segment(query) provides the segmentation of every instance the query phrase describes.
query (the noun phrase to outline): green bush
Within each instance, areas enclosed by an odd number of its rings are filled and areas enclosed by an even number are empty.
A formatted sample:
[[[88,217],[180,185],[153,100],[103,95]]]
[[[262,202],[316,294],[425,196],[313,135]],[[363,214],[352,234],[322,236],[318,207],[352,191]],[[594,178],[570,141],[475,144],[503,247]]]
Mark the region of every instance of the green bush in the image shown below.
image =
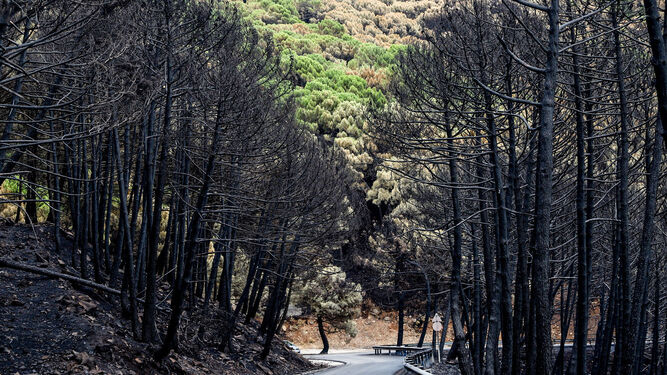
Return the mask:
[[[258,4],[260,8],[255,10],[251,13],[253,17],[257,17],[267,24],[288,24],[301,22],[296,6],[293,0],[261,0]]]
[[[348,73],[339,69],[328,69],[323,74],[307,83],[305,87],[296,91],[296,96],[299,107],[297,111],[297,120],[304,125],[321,133],[335,135],[339,131],[345,131],[348,135],[357,137],[361,135],[361,130],[366,110],[360,109],[370,106],[381,106],[386,103],[386,99],[382,93],[374,88],[370,88],[364,79],[356,75]]]
[[[360,69],[366,67],[377,69],[382,68],[387,68],[393,66],[395,63],[397,55],[407,47],[400,45],[393,45],[388,49],[369,43],[364,43],[359,45],[353,59],[349,62],[348,67],[352,69]]]
[[[337,21],[329,19],[324,19],[318,23],[318,29],[321,34],[331,35],[339,38],[343,36],[345,32],[345,27]]]
[[[304,81],[309,82],[321,77],[325,72],[326,67],[329,65],[325,58],[321,55],[315,54],[310,54],[303,56],[295,56],[295,70],[297,73]]]

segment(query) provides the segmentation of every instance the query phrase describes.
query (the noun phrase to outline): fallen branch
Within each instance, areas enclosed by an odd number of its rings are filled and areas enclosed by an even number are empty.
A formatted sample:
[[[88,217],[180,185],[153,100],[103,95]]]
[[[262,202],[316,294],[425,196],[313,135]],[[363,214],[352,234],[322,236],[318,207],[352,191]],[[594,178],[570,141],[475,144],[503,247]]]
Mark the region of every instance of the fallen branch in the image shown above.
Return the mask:
[[[118,295],[122,294],[119,290],[108,287],[108,286],[67,274],[57,272],[50,270],[8,260],[0,259],[0,267],[4,267],[33,273],[55,278],[59,278],[93,288],[104,291],[111,294]]]

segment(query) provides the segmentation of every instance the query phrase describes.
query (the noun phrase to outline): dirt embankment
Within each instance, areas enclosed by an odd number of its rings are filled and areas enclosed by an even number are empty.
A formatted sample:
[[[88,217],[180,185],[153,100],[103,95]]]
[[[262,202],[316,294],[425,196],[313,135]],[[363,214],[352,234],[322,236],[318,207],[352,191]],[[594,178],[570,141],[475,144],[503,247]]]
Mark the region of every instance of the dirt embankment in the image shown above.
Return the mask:
[[[358,333],[355,337],[351,337],[344,332],[333,332],[327,335],[331,349],[359,349],[370,348],[375,345],[391,345],[396,344],[398,331],[398,317],[396,311],[383,311],[376,307],[371,307],[355,320]],[[315,317],[299,317],[289,319],[283,328],[284,335],[291,341],[301,348],[306,349],[322,348],[322,343],[318,331]],[[403,343],[418,343],[421,332],[421,321],[415,316],[405,316]],[[430,342],[432,332],[429,321],[429,327],[425,338],[425,342]]]
[[[78,287],[66,281],[7,268],[0,269],[0,374],[179,374],[297,374],[313,367],[306,361],[285,348],[281,337],[277,337],[274,345],[275,349],[266,361],[260,361],[257,357],[261,347],[255,324],[240,327],[233,339],[234,354],[220,353],[209,340],[223,324],[215,321],[215,314],[209,314],[205,323],[207,334],[201,335],[202,321],[197,317],[185,315],[184,319],[180,353],[173,353],[160,363],[151,359],[154,348],[133,339],[129,321],[120,318],[118,298],[84,287]],[[72,253],[56,255],[52,247],[52,228],[45,226],[32,227],[20,225],[13,226],[0,224],[0,258],[77,276],[76,271],[68,266]],[[169,314],[166,309],[160,316],[161,327]]]

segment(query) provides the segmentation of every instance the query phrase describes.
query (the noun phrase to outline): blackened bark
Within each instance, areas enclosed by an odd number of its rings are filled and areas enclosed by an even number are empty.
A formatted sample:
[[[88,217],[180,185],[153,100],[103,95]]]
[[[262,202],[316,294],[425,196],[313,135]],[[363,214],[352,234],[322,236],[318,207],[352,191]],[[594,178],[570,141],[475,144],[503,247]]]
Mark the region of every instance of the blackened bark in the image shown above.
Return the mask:
[[[638,371],[641,358],[637,357],[645,345],[644,341],[639,339],[646,328],[640,321],[646,314],[648,295],[648,280],[650,264],[652,256],[652,245],[655,229],[655,215],[657,204],[657,193],[660,176],[660,166],[662,162],[663,147],[662,132],[662,122],[660,118],[655,123],[654,139],[652,152],[646,155],[649,167],[646,184],[646,198],[640,246],[637,262],[637,267],[634,292],[632,296],[632,304],[630,326],[630,333],[628,339],[628,349],[632,355],[624,365],[624,371],[630,370],[634,375]],[[631,368],[627,369],[629,364]]]
[[[328,354],[329,347],[329,343],[326,334],[323,323],[323,317],[318,315],[317,317],[318,331],[320,335],[322,342],[323,348],[319,354]]]
[[[482,352],[483,348],[482,319],[482,303],[481,280],[481,273],[480,269],[482,266],[480,259],[476,236],[476,228],[475,224],[471,224],[473,263],[473,300],[472,304],[473,312],[473,345],[472,355],[474,374],[480,375],[482,371]]]
[[[417,346],[420,347],[423,345],[425,338],[426,333],[430,318],[431,302],[431,290],[430,281],[427,273],[422,267],[419,263],[415,263],[420,269],[424,278],[425,283],[426,287],[426,295],[427,299],[426,304],[424,315],[424,320],[419,340]]]
[[[558,72],[559,28],[559,0],[551,0],[551,5],[547,12],[549,23],[548,39],[544,80],[540,110],[540,124],[538,135],[537,181],[535,199],[535,251],[533,255],[533,281],[532,286],[536,311],[535,317],[536,329],[536,375],[550,375],[552,366],[551,315],[551,301],[549,293],[550,233],[552,193],[553,158],[554,120],[554,103]]]
[[[405,304],[405,295],[401,288],[400,281],[403,276],[405,265],[404,267],[405,257],[403,253],[399,253],[396,258],[396,262],[394,278],[394,289],[398,296],[397,301],[398,319],[397,346],[403,345]],[[402,251],[399,248],[398,251]]]
[[[441,332],[441,336],[439,345],[439,349],[441,358],[442,358],[444,352],[444,348],[447,336],[449,326],[449,322],[451,318],[451,293],[447,299],[447,303],[446,307],[444,311],[444,317],[442,320],[443,328]]]
[[[209,305],[210,301],[217,279],[217,274],[220,262],[221,254],[223,250],[220,242],[219,241],[214,244],[214,255],[213,260],[211,266],[210,275],[207,282],[204,294],[204,298],[203,307],[205,310]],[[221,240],[224,239],[224,234],[226,230],[227,220],[223,218],[223,221],[219,229],[218,236]],[[222,278],[220,281],[220,288],[222,288]],[[228,215],[222,215],[225,217]]]
[[[159,340],[155,320],[155,307],[157,296],[157,284],[156,279],[157,271],[158,245],[162,214],[162,205],[166,181],[167,170],[166,159],[167,149],[166,138],[169,132],[165,129],[162,138],[161,150],[159,160],[159,168],[157,185],[155,191],[151,227],[148,237],[148,247],[146,269],[146,292],[144,308],[144,315],[143,328],[144,340],[148,342],[155,342]],[[165,127],[169,125],[165,124]]]
[[[127,280],[127,286],[130,296],[130,310],[132,322],[132,329],[135,337],[138,338],[139,334],[138,311],[135,285],[134,280],[132,238],[128,235],[124,235],[125,244],[124,250],[124,260],[125,264],[124,279]],[[126,198],[127,196],[124,179],[122,173],[119,173],[120,198],[121,218],[125,233],[130,233],[129,215]],[[119,171],[121,170],[120,153],[120,147],[118,138],[117,129],[113,129],[115,156]]]
[[[658,375],[658,372],[660,360],[660,309],[661,287],[660,283],[661,279],[659,269],[660,268],[657,263],[655,268],[654,299],[654,311],[652,335],[652,340],[653,342],[651,352],[651,360],[649,372],[650,375]]]
[[[624,365],[632,361],[627,345],[630,333],[630,309],[630,262],[629,258],[630,246],[630,239],[628,197],[629,156],[628,151],[628,128],[627,97],[624,79],[624,58],[621,47],[620,34],[617,29],[618,23],[618,7],[614,5],[612,15],[612,26],[616,29],[614,36],[616,62],[617,86],[619,99],[620,121],[620,140],[618,146],[620,156],[618,160],[617,169],[619,181],[618,190],[618,219],[620,223],[620,260],[621,301],[621,317],[617,331],[617,346],[614,353],[622,356],[621,360]]]
[[[662,121],[667,121],[667,57],[666,44],[663,33],[665,32],[664,25],[661,28],[658,4],[656,0],[643,0],[646,15],[645,19],[653,58],[651,61],[654,69],[655,77],[654,83],[658,100],[658,110]],[[662,127],[663,130],[662,137],[667,141],[667,133],[664,132],[667,127],[663,122]],[[656,134],[656,138],[660,136]]]
[[[30,170],[27,175],[26,196],[26,207],[25,212],[27,217],[26,219],[26,223],[30,222],[35,224],[38,222],[37,211],[37,196],[35,190],[37,186],[37,182],[36,173],[34,170]]]
[[[280,321],[280,315],[281,309],[287,301],[287,288],[291,283],[294,276],[292,271],[296,254],[300,246],[300,235],[296,235],[287,251],[286,256],[280,256],[283,260],[278,268],[277,280],[273,290],[273,298],[269,298],[270,303],[267,307],[259,333],[266,332],[266,336],[260,358],[266,359],[269,354],[273,339],[279,327]],[[265,330],[261,329],[265,326],[267,322]]]
[[[568,282],[560,287],[560,312],[559,310],[561,336],[559,348],[554,364],[552,374],[562,374],[565,369],[565,343],[567,339],[567,335],[569,331],[572,313],[572,307],[574,300],[572,293],[573,290],[570,279]],[[565,296],[563,294],[566,288],[567,292]]]
[[[494,286],[495,290],[499,288],[500,296],[493,299],[492,303],[496,304],[500,317],[490,316],[490,327],[489,338],[497,344],[497,338],[501,328],[503,337],[503,355],[501,371],[503,375],[509,375],[511,370],[513,343],[512,325],[511,284],[511,272],[509,263],[508,234],[508,220],[506,198],[502,173],[498,152],[497,137],[497,130],[493,111],[491,94],[484,90],[484,101],[485,115],[488,133],[487,137],[490,150],[490,159],[493,182],[494,200],[496,204],[494,219],[496,226],[494,233],[496,237],[497,277],[500,286]],[[492,375],[496,373],[495,365],[490,367],[489,355],[493,355],[493,363],[497,363],[497,349],[492,346],[487,352],[487,363],[485,374]],[[487,85],[485,71],[481,67],[481,80],[483,84]]]
[[[22,88],[24,77],[20,76],[16,81],[14,85],[10,107],[10,109],[4,122],[5,123],[3,132],[0,141],[3,142],[7,141],[13,131],[14,122],[16,118],[17,109],[21,96]],[[3,9],[2,16],[0,20],[0,29],[1,27],[0,35],[4,34],[4,30],[11,16],[18,7],[14,4],[7,6]],[[25,21],[22,43],[26,43],[29,39],[30,33],[31,18],[27,17]],[[6,159],[6,150],[0,150],[0,171],[4,173],[11,171],[5,169]],[[28,48],[25,48],[21,53],[18,63],[18,67],[22,68],[25,64]],[[23,151],[15,151],[20,155]],[[0,186],[4,181],[4,179],[0,180]]]
[[[195,252],[197,237],[199,234],[203,215],[203,211],[208,201],[208,191],[210,187],[218,149],[220,140],[221,114],[221,109],[219,103],[214,133],[211,145],[211,151],[207,161],[202,185],[199,191],[197,202],[195,208],[195,212],[192,217],[188,226],[188,235],[185,247],[185,251],[182,272],[182,277],[178,277],[175,284],[172,299],[172,310],[166,335],[162,346],[155,354],[156,359],[160,360],[167,356],[172,349],[177,348],[177,335],[185,298],[185,294],[192,275],[192,268]]]
[[[586,343],[588,330],[590,274],[590,266],[588,262],[590,258],[590,251],[586,237],[588,231],[586,227],[587,211],[585,196],[585,172],[586,168],[585,143],[585,127],[583,113],[584,108],[582,104],[583,94],[579,72],[579,52],[575,44],[572,56],[573,61],[574,99],[575,103],[577,166],[576,189],[576,225],[577,247],[577,296],[574,349],[571,363],[577,375],[584,375],[586,371],[587,355],[587,347]],[[570,32],[572,43],[576,43],[575,29],[573,27]]]
[[[457,354],[459,366],[462,375],[473,375],[474,371],[472,365],[470,355],[465,342],[465,333],[461,319],[460,302],[461,265],[462,249],[462,220],[460,210],[460,205],[457,186],[458,176],[457,163],[456,156],[453,151],[453,140],[451,127],[446,118],[446,129],[448,144],[450,151],[449,166],[450,178],[452,185],[451,191],[452,203],[452,209],[454,221],[454,246],[451,247],[452,269],[450,289],[452,322],[455,336],[455,345],[457,345]]]
[[[61,251],[62,246],[61,225],[61,192],[59,171],[58,150],[58,145],[53,142],[52,147],[53,177],[53,199],[49,202],[54,212],[54,230],[55,250],[58,255]],[[49,125],[52,132],[54,131],[54,126],[53,121],[49,121]]]

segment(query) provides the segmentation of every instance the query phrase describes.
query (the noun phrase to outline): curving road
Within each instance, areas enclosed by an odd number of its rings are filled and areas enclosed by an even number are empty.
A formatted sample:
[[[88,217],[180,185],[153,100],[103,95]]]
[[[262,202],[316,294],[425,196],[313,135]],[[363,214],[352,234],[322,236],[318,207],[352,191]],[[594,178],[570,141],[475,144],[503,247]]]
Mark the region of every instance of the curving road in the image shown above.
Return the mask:
[[[334,367],[318,372],[316,375],[392,375],[403,368],[403,363],[404,357],[391,355],[375,355],[373,351],[365,351],[361,352],[357,352],[321,355],[305,355],[310,359],[315,359],[345,362],[345,365]]]

